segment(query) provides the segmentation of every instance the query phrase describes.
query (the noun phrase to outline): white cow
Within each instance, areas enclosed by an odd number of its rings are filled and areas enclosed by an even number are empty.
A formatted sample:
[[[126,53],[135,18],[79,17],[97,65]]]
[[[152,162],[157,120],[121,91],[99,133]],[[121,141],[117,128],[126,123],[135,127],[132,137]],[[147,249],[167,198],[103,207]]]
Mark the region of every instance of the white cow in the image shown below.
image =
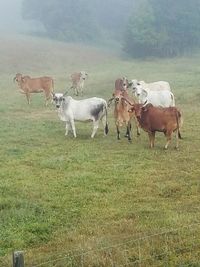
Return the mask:
[[[141,93],[138,97],[138,100],[140,104],[146,104],[150,103],[154,106],[159,107],[174,107],[175,105],[175,101],[173,93],[167,90],[156,91],[156,90],[154,91],[147,88],[145,89],[143,89]]]
[[[76,72],[71,75],[71,79],[72,83],[71,89],[75,90],[74,91],[74,93],[77,97],[78,96],[80,92],[82,96],[83,94],[83,89],[85,81],[88,76],[88,74],[84,71],[80,71],[82,72]]]
[[[169,83],[165,81],[161,81],[150,83],[146,83],[143,81],[132,80],[128,85],[132,87],[133,93],[137,98],[139,103],[144,104],[146,101],[146,103],[150,103],[155,106],[167,107],[174,106],[175,106],[175,101],[174,96],[171,90]]]
[[[71,128],[74,137],[76,137],[75,121],[92,121],[93,123],[93,130],[91,136],[92,139],[95,135],[99,126],[99,121],[101,120],[104,126],[104,133],[106,136],[108,132],[107,113],[107,103],[105,99],[94,97],[90,98],[81,100],[76,100],[71,97],[72,96],[66,96],[66,98],[63,94],[59,93],[55,93],[54,95],[53,93],[53,100],[58,110],[58,115],[60,119],[61,120],[66,122],[66,130],[65,135],[69,134],[68,133],[68,130]]]
[[[129,82],[129,87],[131,86],[132,89],[134,93],[135,93],[135,92],[139,94],[140,93],[142,89],[146,89],[147,88],[151,90],[157,90],[155,91],[160,90],[158,91],[162,90],[166,90],[171,91],[171,89],[169,83],[165,81],[158,81],[150,83],[147,83],[143,81],[133,80],[131,80],[130,84]]]

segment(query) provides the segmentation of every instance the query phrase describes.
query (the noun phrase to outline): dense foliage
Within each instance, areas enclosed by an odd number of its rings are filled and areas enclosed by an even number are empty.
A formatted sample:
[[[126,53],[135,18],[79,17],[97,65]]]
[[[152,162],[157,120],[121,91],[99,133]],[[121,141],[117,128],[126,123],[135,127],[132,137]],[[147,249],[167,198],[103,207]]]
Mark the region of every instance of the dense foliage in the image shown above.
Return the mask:
[[[41,22],[45,29],[48,35],[57,39],[61,39],[69,41],[91,41],[100,40],[103,38],[115,38],[118,36],[123,35],[124,26],[127,22],[128,17],[127,15],[129,10],[132,10],[133,0],[86,0],[42,0],[44,1],[36,0],[23,0],[23,17],[26,19],[33,19]]]
[[[193,50],[200,45],[200,0],[132,0],[69,0],[23,0],[23,18],[39,21],[45,28],[47,35],[56,39],[71,41],[103,42],[108,39],[115,40],[116,43],[122,44],[125,52],[134,57],[157,56],[175,56]]]
[[[134,10],[129,20],[126,31],[124,48],[127,53],[135,57],[146,56],[174,56],[182,54],[185,52],[190,51],[199,46],[200,42],[200,1],[198,0],[155,0],[140,0]]]

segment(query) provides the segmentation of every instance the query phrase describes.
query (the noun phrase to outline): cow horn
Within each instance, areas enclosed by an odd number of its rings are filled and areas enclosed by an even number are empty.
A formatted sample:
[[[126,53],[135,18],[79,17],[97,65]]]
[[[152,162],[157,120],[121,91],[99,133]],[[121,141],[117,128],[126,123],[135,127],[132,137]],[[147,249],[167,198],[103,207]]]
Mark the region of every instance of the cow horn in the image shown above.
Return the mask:
[[[68,94],[68,90],[62,95],[64,96]]]
[[[114,99],[114,97],[113,97],[109,99],[108,102],[108,106],[109,108],[111,104]]]
[[[147,101],[147,100],[143,103],[143,107],[144,107],[148,104]]]
[[[13,79],[13,82],[17,81],[16,80],[16,75]]]

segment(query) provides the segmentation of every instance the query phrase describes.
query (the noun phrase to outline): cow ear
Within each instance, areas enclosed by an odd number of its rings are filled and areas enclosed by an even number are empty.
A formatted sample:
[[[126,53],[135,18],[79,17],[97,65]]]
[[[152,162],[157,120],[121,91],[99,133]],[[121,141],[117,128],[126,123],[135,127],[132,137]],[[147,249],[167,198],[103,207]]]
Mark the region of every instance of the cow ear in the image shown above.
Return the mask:
[[[143,108],[142,106],[142,111],[145,112],[148,110],[148,107],[144,106]]]
[[[146,104],[147,102],[147,100],[144,104],[144,107],[143,105],[142,109],[145,113],[150,107],[152,107],[154,106],[150,103]]]
[[[128,88],[132,86],[133,84],[133,82],[128,82]]]
[[[145,89],[143,89],[141,95],[146,98],[148,94],[147,90]]]

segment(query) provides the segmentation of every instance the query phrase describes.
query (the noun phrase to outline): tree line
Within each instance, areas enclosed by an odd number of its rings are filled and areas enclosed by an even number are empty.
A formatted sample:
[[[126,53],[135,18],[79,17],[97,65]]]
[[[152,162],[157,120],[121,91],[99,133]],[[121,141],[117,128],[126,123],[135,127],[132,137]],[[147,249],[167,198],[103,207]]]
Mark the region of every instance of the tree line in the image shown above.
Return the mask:
[[[111,39],[121,44],[123,50],[129,55],[133,57],[144,57],[148,56],[169,57],[180,55],[198,48],[200,44],[200,0],[127,0],[45,0],[41,1],[37,0],[23,0],[22,12],[23,18],[38,21],[44,26],[47,35],[52,38],[74,42],[103,42],[104,40]]]

